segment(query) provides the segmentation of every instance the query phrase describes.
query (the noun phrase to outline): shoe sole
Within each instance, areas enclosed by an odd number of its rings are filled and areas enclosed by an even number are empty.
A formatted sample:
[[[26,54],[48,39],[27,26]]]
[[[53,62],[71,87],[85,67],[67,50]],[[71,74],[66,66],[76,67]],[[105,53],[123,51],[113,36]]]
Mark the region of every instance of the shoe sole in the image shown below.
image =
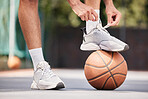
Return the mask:
[[[81,45],[80,49],[84,51],[106,50],[105,51],[112,51],[112,52],[122,52],[122,51],[125,51],[129,49],[129,46],[127,44],[121,49],[119,50],[118,49],[108,48],[108,47],[104,46],[105,44],[104,45],[101,45],[101,47],[99,47],[99,46],[92,43],[84,44]],[[97,46],[98,46],[98,47]],[[101,48],[101,49],[100,49]]]
[[[65,88],[65,86],[63,82],[59,82],[59,83],[52,85],[47,86],[49,85],[42,85],[36,84],[33,80],[33,83],[31,85],[31,89],[36,90],[58,90],[64,88]]]

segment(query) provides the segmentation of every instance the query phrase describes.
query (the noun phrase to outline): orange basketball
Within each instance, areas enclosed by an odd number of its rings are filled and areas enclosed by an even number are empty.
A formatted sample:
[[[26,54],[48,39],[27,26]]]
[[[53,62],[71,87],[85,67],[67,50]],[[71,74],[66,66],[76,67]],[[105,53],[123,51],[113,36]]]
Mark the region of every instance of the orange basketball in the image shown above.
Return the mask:
[[[16,69],[20,68],[21,64],[21,60],[16,56],[11,57],[9,58],[7,63],[9,68],[12,69]]]
[[[90,85],[91,85],[95,88],[99,90],[102,89],[114,89],[120,86],[124,81],[126,77],[127,73],[127,64],[123,57],[120,53],[116,52],[97,51],[95,51],[88,57],[86,61],[84,70],[85,74],[86,77]]]

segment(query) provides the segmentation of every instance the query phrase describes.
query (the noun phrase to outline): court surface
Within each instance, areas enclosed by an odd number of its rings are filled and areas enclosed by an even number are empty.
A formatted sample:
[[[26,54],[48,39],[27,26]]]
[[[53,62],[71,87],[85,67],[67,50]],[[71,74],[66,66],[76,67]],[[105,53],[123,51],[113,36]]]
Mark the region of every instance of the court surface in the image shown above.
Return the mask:
[[[127,76],[126,80],[122,86],[115,90],[111,90],[107,91],[103,90],[96,90],[91,87],[87,82],[86,80],[82,69],[53,69],[54,72],[62,78],[66,85],[66,88],[61,90],[31,90],[30,87],[32,80],[33,71],[30,69],[24,69],[26,70],[22,70],[4,71],[0,72],[0,99],[148,99],[148,72],[136,71],[129,71]]]

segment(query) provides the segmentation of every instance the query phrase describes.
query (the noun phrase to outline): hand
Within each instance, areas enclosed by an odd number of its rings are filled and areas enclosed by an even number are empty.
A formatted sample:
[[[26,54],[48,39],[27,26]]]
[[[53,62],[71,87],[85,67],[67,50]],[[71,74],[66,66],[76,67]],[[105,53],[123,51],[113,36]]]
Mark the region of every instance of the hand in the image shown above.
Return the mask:
[[[69,4],[71,5],[69,6],[71,6],[73,11],[80,17],[82,21],[86,21],[90,20],[93,21],[97,21],[98,19],[98,15],[97,14],[92,7],[86,5],[81,2],[78,3],[74,5]]]
[[[115,26],[119,24],[121,17],[121,13],[113,6],[106,6],[106,12],[108,20],[108,25],[111,26]]]

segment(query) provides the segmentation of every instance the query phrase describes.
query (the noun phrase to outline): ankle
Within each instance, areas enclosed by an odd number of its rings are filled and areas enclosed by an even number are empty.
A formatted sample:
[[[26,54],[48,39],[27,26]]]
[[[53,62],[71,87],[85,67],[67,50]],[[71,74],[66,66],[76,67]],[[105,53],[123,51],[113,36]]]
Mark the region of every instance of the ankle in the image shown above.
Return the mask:
[[[35,71],[38,64],[39,63],[43,61],[44,61],[43,52],[42,53],[42,48],[37,48],[29,50],[29,51],[33,64],[34,69]]]
[[[95,11],[98,15],[99,19],[98,17],[98,21],[89,21],[91,20],[87,21],[86,22],[86,32],[88,33],[93,29],[97,27],[97,25],[100,21],[100,10],[95,10]]]

